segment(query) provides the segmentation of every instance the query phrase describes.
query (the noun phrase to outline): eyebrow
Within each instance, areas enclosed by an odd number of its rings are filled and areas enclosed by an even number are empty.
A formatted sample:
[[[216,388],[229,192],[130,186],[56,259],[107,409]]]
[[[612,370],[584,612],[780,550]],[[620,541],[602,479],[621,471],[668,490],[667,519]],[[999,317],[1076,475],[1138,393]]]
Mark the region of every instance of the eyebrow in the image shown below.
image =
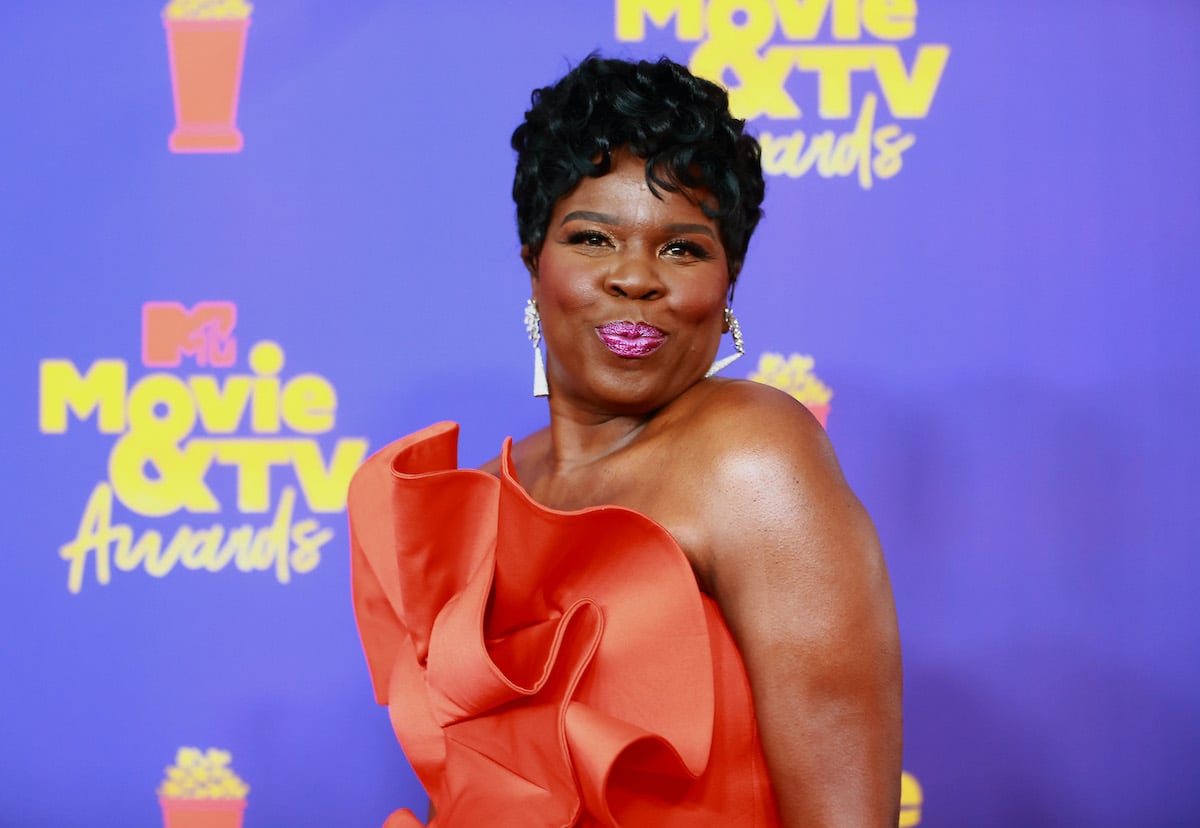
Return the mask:
[[[666,229],[670,232],[682,234],[689,233],[693,233],[705,235],[711,238],[716,238],[711,228],[703,224],[689,223],[670,224]]]
[[[561,226],[573,220],[593,221],[604,224],[618,225],[622,223],[618,216],[592,211],[579,210],[568,213],[560,222]],[[704,235],[715,239],[715,235],[710,227],[702,224],[692,223],[676,223],[666,226],[667,231],[674,234],[693,233]]]
[[[564,217],[560,223],[561,226],[573,220],[595,221],[595,222],[614,225],[620,224],[620,220],[616,216],[597,212],[580,210],[569,213]]]

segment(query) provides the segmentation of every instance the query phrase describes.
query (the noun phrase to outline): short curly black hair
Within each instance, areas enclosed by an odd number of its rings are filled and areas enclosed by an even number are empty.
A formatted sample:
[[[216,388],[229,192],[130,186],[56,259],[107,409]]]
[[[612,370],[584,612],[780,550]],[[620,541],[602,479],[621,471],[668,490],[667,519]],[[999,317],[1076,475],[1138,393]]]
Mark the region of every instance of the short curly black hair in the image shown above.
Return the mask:
[[[744,130],[744,121],[729,114],[727,92],[715,83],[694,76],[687,68],[664,57],[655,62],[606,59],[591,54],[554,85],[534,90],[524,122],[513,133],[511,143],[518,157],[512,190],[520,240],[534,258],[541,251],[554,205],[586,176],[599,177],[610,171],[612,151],[624,147],[646,162],[646,180],[652,192],[704,188],[714,195],[718,205],[701,204],[706,214],[717,221],[728,261],[732,286],[743,264],[751,235],[761,217],[764,186],[758,142]]]

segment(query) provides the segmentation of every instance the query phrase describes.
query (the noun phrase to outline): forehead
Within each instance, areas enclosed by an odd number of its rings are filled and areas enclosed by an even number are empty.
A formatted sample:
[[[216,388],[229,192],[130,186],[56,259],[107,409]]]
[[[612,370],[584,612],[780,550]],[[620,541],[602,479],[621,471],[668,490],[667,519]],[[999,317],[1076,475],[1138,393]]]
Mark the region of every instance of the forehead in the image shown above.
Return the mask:
[[[659,187],[652,191],[646,179],[645,160],[625,151],[613,152],[610,172],[598,177],[584,177],[576,187],[557,201],[551,217],[551,226],[557,226],[568,214],[579,211],[604,214],[620,219],[622,223],[638,223],[663,221],[699,223],[717,229],[717,222],[705,214],[701,206],[702,200],[711,202],[712,196],[703,188],[672,192]]]

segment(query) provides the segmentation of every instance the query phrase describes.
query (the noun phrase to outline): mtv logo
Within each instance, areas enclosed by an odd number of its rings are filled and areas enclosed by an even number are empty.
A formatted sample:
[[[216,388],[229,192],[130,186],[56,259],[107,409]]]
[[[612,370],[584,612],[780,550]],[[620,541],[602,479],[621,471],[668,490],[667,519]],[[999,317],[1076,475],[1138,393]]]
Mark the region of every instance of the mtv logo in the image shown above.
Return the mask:
[[[198,366],[217,367],[231,367],[236,362],[236,339],[232,336],[236,321],[236,305],[231,302],[198,302],[189,311],[179,302],[148,302],[143,305],[142,360],[146,367],[179,367],[183,355],[192,356]]]

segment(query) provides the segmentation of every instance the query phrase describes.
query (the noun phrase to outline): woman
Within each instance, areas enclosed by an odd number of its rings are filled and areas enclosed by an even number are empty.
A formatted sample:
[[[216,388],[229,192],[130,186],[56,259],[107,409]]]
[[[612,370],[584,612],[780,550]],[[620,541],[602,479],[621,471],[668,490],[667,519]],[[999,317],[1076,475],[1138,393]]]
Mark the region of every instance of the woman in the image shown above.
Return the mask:
[[[668,60],[638,64],[592,57],[533,97],[533,106],[512,138],[518,157],[513,199],[532,295],[527,318],[540,372],[539,338],[544,339],[550,426],[510,446],[482,471],[456,470],[456,425],[443,423],[386,447],[362,467],[350,490],[356,611],[379,702],[389,704],[396,732],[437,810],[436,825],[809,826],[895,826],[898,812],[901,740],[899,639],[885,567],[870,520],[843,480],[822,427],[791,397],[757,383],[709,377],[723,332],[741,338],[729,305],[764,189],[756,144],[728,112],[725,92]]]

